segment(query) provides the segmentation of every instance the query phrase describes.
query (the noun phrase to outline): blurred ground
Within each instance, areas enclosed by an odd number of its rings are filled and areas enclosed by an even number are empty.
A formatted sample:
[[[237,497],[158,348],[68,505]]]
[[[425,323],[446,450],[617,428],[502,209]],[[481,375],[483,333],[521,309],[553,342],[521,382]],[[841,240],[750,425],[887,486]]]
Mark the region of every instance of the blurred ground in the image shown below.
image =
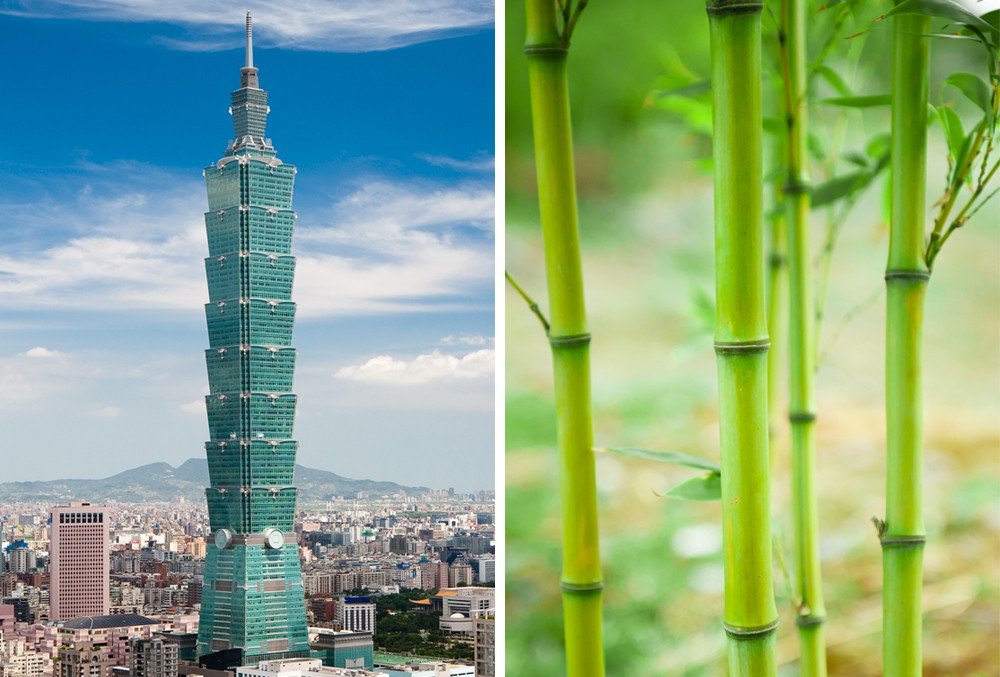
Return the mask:
[[[672,24],[665,5],[632,1],[583,16],[574,50],[579,50],[571,87],[586,90],[573,104],[586,111],[578,130],[582,228],[588,305],[593,333],[593,386],[597,445],[629,445],[717,456],[715,362],[700,300],[713,289],[710,178],[693,167],[683,134],[661,119],[643,117],[638,72],[655,72],[658,57],[634,67],[626,60],[607,102],[592,90],[611,68],[595,54],[609,42],[616,15],[634,10],[643,36],[648,25],[668,26],[696,51],[701,14],[681,15]],[[1000,675],[1000,210],[995,202],[951,240],[939,260],[928,290],[925,343],[925,508],[928,542],[925,560],[925,675]],[[883,400],[885,235],[878,188],[866,197],[846,226],[833,263],[818,380],[818,476],[830,675],[881,675],[881,554],[870,517],[884,513],[884,431]],[[606,604],[606,650],[609,675],[724,675],[719,505],[682,502],[656,496],[693,474],[688,470],[604,456],[598,459]],[[562,674],[558,502],[549,352],[541,327],[516,295],[507,291],[507,447],[507,675],[529,676]],[[536,222],[529,142],[524,138],[526,106],[520,88],[518,35],[508,40],[508,174],[506,268],[545,306],[541,245]],[[775,435],[775,525],[787,556],[791,556],[786,430],[782,424]],[[785,581],[776,566],[775,588],[782,617],[778,642],[783,674],[797,674],[795,627]],[[937,140],[930,174],[937,187],[944,163]],[[508,3],[508,30],[520,31],[515,3]],[[825,213],[814,212],[814,243],[822,237]],[[587,38],[586,20],[600,36]],[[638,46],[620,58],[638,58]]]

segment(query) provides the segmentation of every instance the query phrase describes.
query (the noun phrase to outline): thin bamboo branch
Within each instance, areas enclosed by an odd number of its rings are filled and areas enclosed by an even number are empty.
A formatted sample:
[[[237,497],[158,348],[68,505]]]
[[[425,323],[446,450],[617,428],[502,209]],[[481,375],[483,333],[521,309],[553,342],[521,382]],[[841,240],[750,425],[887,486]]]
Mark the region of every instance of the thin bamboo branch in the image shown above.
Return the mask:
[[[507,281],[527,304],[531,312],[535,315],[542,325],[547,335],[550,328],[550,324],[537,303],[506,270],[505,277]]]

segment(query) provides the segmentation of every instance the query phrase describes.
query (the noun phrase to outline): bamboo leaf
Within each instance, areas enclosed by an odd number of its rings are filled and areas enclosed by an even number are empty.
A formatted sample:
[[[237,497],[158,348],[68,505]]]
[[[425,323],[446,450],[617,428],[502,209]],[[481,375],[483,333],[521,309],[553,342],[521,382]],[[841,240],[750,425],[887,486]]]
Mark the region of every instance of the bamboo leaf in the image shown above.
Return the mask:
[[[771,116],[765,116],[762,121],[763,129],[766,133],[778,136],[785,135],[786,127],[782,119]]]
[[[962,173],[956,170],[962,167],[972,149],[976,133],[975,128],[965,138],[954,160],[954,164],[956,171],[951,180],[952,188],[957,189],[959,185],[963,180],[967,183],[971,184],[972,176],[972,171],[966,171],[964,177],[960,175]]]
[[[883,16],[887,17],[905,14],[915,14],[950,20],[950,21],[973,26],[981,30],[992,30],[990,24],[956,0],[904,0]]]
[[[654,93],[654,97],[661,98],[676,96],[685,97],[692,97],[711,91],[711,80],[700,80],[675,89],[661,91]]]
[[[866,154],[873,159],[883,161],[890,156],[891,144],[891,134],[887,133],[880,133],[873,136],[868,140],[865,150]]]
[[[957,160],[965,139],[965,135],[960,118],[951,107],[943,106],[937,109],[938,116],[945,136],[953,163]]]
[[[852,151],[844,154],[843,158],[847,161],[861,168],[867,168],[869,165],[870,159],[867,154]]]
[[[990,86],[978,76],[972,73],[964,72],[955,72],[948,76],[944,82],[944,86],[951,86],[960,91],[977,106],[991,119],[993,114]]]
[[[690,479],[674,487],[666,492],[666,496],[687,500],[698,501],[721,501],[721,474],[713,472],[707,475]]]
[[[821,162],[825,161],[827,157],[827,152],[823,145],[822,141],[816,134],[810,133],[807,136],[807,146],[810,156]]]
[[[675,114],[683,120],[691,130],[699,134],[710,136],[712,132],[712,112],[710,102],[682,96],[665,96],[658,98],[654,98],[653,103],[655,107]]]
[[[624,456],[649,460],[698,469],[707,470],[713,473],[721,472],[719,465],[707,459],[700,457],[680,452],[641,449],[632,447],[601,447],[593,450],[597,452],[608,452]]]
[[[867,179],[871,176],[871,172],[864,170],[858,170],[853,172],[832,178],[814,187],[811,192],[811,206],[816,208],[830,204],[853,193],[867,184]]]
[[[843,97],[853,97],[854,93],[843,78],[831,68],[825,65],[820,65],[815,70],[816,74],[820,76],[829,83],[838,94]]]
[[[887,106],[891,104],[891,94],[881,94],[877,95],[849,96],[828,98],[820,100],[821,104],[853,108],[866,108],[883,106]]]

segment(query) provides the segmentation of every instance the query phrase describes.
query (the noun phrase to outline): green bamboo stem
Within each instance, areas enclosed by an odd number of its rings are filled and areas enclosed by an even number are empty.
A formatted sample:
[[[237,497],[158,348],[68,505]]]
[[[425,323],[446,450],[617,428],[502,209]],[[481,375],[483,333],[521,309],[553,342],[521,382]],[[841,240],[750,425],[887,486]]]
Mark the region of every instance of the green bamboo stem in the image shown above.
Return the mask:
[[[717,311],[715,333],[719,391],[725,593],[724,625],[726,632],[730,675],[754,676],[776,675],[775,641],[777,617],[772,585],[767,390],[767,327],[765,318],[761,82],[761,3],[757,0],[709,0],[708,7],[711,42],[713,98],[715,253]]]
[[[784,189],[788,224],[789,313],[789,417],[792,433],[792,454],[791,458],[794,536],[795,544],[795,584],[798,607],[797,622],[799,638],[801,674],[806,677],[824,677],[827,673],[823,626],[825,611],[823,602],[819,553],[817,501],[815,491],[815,403],[814,392],[816,319],[814,313],[812,262],[809,233],[809,214],[810,208],[807,140],[805,0],[782,0],[782,23],[785,47],[784,82],[787,129],[786,157],[787,165],[787,182]]]
[[[886,519],[880,530],[883,553],[883,644],[884,674],[888,677],[918,677],[921,673],[921,594],[923,553],[925,538],[922,505],[922,372],[921,364],[923,309],[926,285],[929,278],[924,249],[929,42],[923,36],[930,31],[928,18],[905,14],[893,18],[891,216],[887,273],[886,392],[887,458]]]
[[[784,347],[788,329],[788,282],[787,259],[787,222],[783,214],[771,219],[770,248],[768,259],[767,296],[768,302],[767,318],[769,335],[772,339],[768,354],[768,399],[770,422],[771,444],[774,445],[776,434],[779,429],[777,422],[777,413],[783,409],[782,401],[784,377],[785,353]],[[776,201],[781,202],[783,198],[780,187],[775,192]]]
[[[549,336],[552,349],[560,468],[563,561],[562,588],[567,674],[571,677],[604,675],[601,608],[602,581],[598,543],[598,527],[589,370],[589,331],[586,317],[577,220],[577,206],[566,64],[567,41],[560,31],[554,0],[526,0],[527,36],[526,45],[541,223],[543,233],[550,314]]]

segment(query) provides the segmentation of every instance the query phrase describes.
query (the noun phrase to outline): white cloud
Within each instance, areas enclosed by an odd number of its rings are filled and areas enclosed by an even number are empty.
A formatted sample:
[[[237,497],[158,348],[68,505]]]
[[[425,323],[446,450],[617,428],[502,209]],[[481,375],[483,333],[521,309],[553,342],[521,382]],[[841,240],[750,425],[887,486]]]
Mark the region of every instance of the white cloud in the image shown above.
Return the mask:
[[[292,2],[273,0],[248,4],[240,0],[172,0],[168,2],[150,2],[146,0],[15,0],[3,6],[2,13],[39,18],[71,18],[109,21],[160,22],[182,26],[195,34],[183,39],[163,39],[165,43],[179,49],[214,50],[237,48],[242,45],[243,12],[248,8],[254,12],[254,36],[256,44],[303,50],[356,52],[384,50],[472,32],[492,25],[494,10],[491,0],[337,0],[296,0]]]
[[[0,357],[0,405],[6,408],[15,409],[33,405],[54,392],[73,390],[102,374],[102,369],[91,360],[69,360],[67,354],[37,346],[27,351],[10,357]]]
[[[205,415],[206,411],[206,406],[204,400],[200,398],[191,402],[180,405],[179,409],[185,413]]]
[[[41,346],[37,346],[28,350],[22,354],[24,357],[40,359],[53,359],[65,357],[65,354],[59,351],[47,349]]]
[[[493,345],[494,338],[481,335],[460,335],[458,336],[450,335],[441,339],[442,345],[461,345],[478,346]]]
[[[483,349],[460,356],[448,355],[436,350],[430,353],[419,355],[411,360],[396,358],[389,355],[377,356],[360,365],[343,367],[334,374],[337,378],[361,382],[399,384],[412,385],[443,381],[466,381],[490,378],[494,372],[495,354],[494,349]]]
[[[325,210],[305,215],[299,222],[332,224],[299,227],[296,237],[298,261],[294,297],[299,304],[299,317],[480,308],[489,303],[493,272],[493,188],[480,183],[394,182],[377,179],[364,183]],[[202,259],[208,254],[202,215],[204,189],[199,183],[160,173],[143,185],[121,185],[116,182],[121,174],[88,167],[85,185],[69,198],[32,205],[0,200],[0,209],[12,216],[12,226],[29,226],[32,232],[66,233],[64,240],[39,249],[26,244],[0,253],[0,300],[6,308],[58,307],[103,311],[146,309],[198,311],[208,298]]]
[[[109,405],[94,411],[92,415],[102,418],[116,418],[120,417],[123,411],[120,407]]]
[[[416,157],[432,165],[464,172],[492,172],[495,168],[495,161],[493,156],[485,154],[469,159],[458,159],[444,156],[425,154],[418,154]]]

